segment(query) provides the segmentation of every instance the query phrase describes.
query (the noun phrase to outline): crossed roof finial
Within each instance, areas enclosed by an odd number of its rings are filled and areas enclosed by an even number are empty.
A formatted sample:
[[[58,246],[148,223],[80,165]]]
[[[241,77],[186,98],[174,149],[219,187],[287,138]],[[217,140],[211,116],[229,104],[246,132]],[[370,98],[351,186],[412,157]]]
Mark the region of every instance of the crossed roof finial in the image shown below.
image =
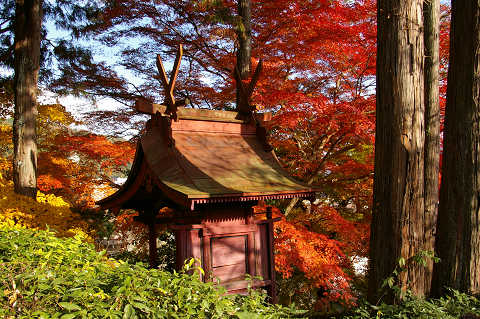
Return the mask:
[[[157,55],[156,63],[160,75],[160,79],[164,89],[166,98],[165,102],[167,107],[166,114],[170,114],[171,118],[177,121],[177,106],[176,101],[173,93],[174,91],[175,84],[179,70],[182,56],[183,54],[183,48],[182,44],[179,44],[173,68],[170,76],[170,80],[168,80],[162,61],[160,55]]]
[[[174,93],[175,85],[179,70],[183,53],[183,48],[182,44],[179,44],[177,51],[176,57],[169,80],[168,78],[160,55],[157,55],[156,62],[159,74],[159,77],[163,87],[165,95],[165,101],[166,109],[165,113],[169,115],[172,120],[177,121],[177,108],[190,102],[188,99],[177,101],[175,98]],[[241,78],[240,73],[236,66],[234,70],[234,75],[237,85],[237,89],[239,94],[239,98],[237,108],[238,112],[247,118],[252,118],[256,107],[251,105],[251,97],[252,95],[262,70],[262,60],[260,60],[256,67],[255,71],[248,85],[245,85]],[[143,99],[138,99],[136,102],[135,109],[142,113],[154,115],[158,110],[154,107],[153,103]]]
[[[256,108],[250,104],[251,97],[255,88],[255,86],[259,78],[259,76],[262,70],[262,60],[260,60],[250,81],[246,88],[241,78],[240,73],[237,66],[235,66],[234,76],[237,84],[237,88],[240,96],[239,103],[237,106],[238,111],[244,115],[250,116]]]

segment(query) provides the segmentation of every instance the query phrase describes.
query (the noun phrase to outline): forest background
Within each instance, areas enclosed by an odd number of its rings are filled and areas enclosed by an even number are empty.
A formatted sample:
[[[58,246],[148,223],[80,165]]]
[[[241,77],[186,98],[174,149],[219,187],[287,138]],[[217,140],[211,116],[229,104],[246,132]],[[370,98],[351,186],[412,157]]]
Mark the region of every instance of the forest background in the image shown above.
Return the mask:
[[[190,99],[192,108],[233,109],[235,100],[235,83],[233,76],[239,24],[234,1],[123,1],[72,4],[67,1],[44,2],[45,9],[41,51],[40,86],[45,91],[94,99],[107,97],[117,102],[108,111],[87,109],[68,112],[68,105],[53,103],[39,105],[37,122],[38,146],[38,200],[63,209],[32,210],[32,202],[13,193],[11,179],[13,88],[11,72],[13,37],[12,29],[13,1],[3,1],[0,39],[2,71],[0,96],[2,122],[1,126],[2,178],[1,221],[42,228],[47,224],[64,235],[82,232],[91,238],[107,238],[114,232],[136,243],[145,242],[141,224],[133,223],[132,211],[113,217],[95,207],[94,201],[118,189],[118,178],[126,176],[133,157],[137,135],[146,120],[131,107],[138,97],[160,102],[162,90],[155,71],[154,56],[160,54],[163,60],[171,60],[179,43],[184,44],[185,56],[177,83],[177,97]],[[361,290],[361,275],[355,273],[354,265],[359,258],[367,257],[371,217],[375,123],[376,2],[372,0],[354,1],[252,1],[252,66],[262,59],[264,70],[252,99],[259,111],[271,111],[274,115],[269,127],[269,140],[286,169],[297,178],[322,190],[314,203],[272,202],[285,217],[276,227],[276,269],[280,275],[280,296],[283,303],[297,302],[302,307],[321,307],[352,303]],[[443,5],[440,44],[440,88],[442,109],[445,104],[448,45],[449,6]],[[53,26],[60,30],[51,34]]]

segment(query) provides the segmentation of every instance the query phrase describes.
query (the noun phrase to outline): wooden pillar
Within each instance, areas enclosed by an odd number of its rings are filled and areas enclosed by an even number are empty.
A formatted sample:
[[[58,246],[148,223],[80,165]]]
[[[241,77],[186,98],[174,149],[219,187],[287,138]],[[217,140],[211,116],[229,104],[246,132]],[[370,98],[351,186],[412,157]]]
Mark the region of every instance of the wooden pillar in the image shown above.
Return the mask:
[[[253,277],[256,275],[255,251],[255,231],[250,231],[247,236],[247,250],[248,266],[247,273]],[[248,225],[254,225],[253,207],[248,210],[248,214],[246,220],[246,221]]]
[[[275,271],[274,248],[274,235],[273,237],[274,226],[272,216],[272,207],[267,205],[266,216],[268,222],[266,226],[267,228],[268,239],[267,246],[269,254],[268,253],[269,269],[269,275],[271,282],[268,292],[271,298],[271,303],[275,304],[277,301],[276,290]]]
[[[186,237],[186,230],[182,228],[175,228],[176,253],[176,270],[178,271],[182,270],[186,257],[187,253],[187,245],[188,245]]]
[[[205,229],[204,227],[202,233],[203,257],[203,269],[205,274],[204,277],[204,281],[206,282],[211,281],[212,277],[213,269],[212,270],[211,243],[211,234],[207,235],[204,230]]]
[[[152,217],[148,219],[146,223],[148,228],[149,246],[149,262],[150,268],[156,268],[158,265],[157,243],[157,234],[155,226],[155,219],[156,218]]]
[[[156,222],[155,209],[151,208],[139,210],[139,216],[134,217],[134,221],[140,222],[146,225],[148,229],[149,253],[149,266],[152,268],[156,268],[158,265],[158,261],[157,246],[156,242],[158,237],[155,226]]]

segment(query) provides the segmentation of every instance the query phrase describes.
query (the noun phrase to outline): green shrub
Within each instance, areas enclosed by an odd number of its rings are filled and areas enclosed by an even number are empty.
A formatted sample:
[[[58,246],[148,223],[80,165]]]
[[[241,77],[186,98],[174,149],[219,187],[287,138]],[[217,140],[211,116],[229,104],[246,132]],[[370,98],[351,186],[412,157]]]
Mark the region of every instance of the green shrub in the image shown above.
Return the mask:
[[[408,295],[405,298],[400,304],[394,305],[382,304],[375,306],[368,303],[364,302],[348,314],[341,316],[341,318],[348,319],[368,319],[372,318],[393,319],[456,319],[468,314],[480,316],[480,300],[474,297],[454,290],[450,290],[450,294],[438,299],[423,299]],[[474,318],[476,317],[470,316],[467,318]]]
[[[211,283],[202,283],[197,276],[184,273],[170,273],[157,270],[148,269],[142,264],[131,265],[125,262],[107,258],[103,252],[97,253],[92,245],[84,242],[79,237],[63,239],[56,238],[51,232],[0,226],[0,318],[7,318],[210,318],[287,318],[294,315],[295,310],[264,303],[265,295],[255,290],[248,296],[224,295],[224,288],[217,288]]]
[[[384,280],[382,287],[385,294],[389,293],[393,293],[398,304],[387,304],[383,302],[378,305],[372,305],[362,299],[359,307],[350,310],[349,314],[343,314],[340,318],[351,319],[384,318],[415,319],[413,318],[424,319],[436,318],[441,319],[468,318],[477,318],[480,314],[480,300],[473,296],[451,289],[447,295],[437,299],[428,299],[418,298],[413,295],[410,290],[403,289],[396,282],[400,274],[407,270],[407,263],[413,263],[425,267],[428,260],[439,261],[432,251],[421,251],[420,253],[406,260],[403,258],[398,259],[398,264],[392,273],[392,275]]]

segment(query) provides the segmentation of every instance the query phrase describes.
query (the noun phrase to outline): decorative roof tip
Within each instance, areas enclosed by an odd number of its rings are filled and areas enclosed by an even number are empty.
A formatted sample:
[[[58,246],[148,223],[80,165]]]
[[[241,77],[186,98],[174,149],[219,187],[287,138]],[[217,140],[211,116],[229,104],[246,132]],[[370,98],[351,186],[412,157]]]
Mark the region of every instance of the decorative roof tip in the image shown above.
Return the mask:
[[[175,85],[179,70],[182,56],[183,56],[183,48],[182,44],[179,44],[173,68],[170,76],[170,80],[168,80],[162,61],[160,55],[157,55],[156,61],[160,79],[164,89],[165,93],[166,102],[167,108],[165,112],[175,121],[177,121],[177,110],[178,106],[175,99],[173,92],[174,92]]]
[[[250,81],[247,87],[245,87],[244,83],[241,78],[240,73],[236,65],[234,71],[234,75],[236,82],[236,84],[240,99],[239,99],[237,107],[238,110],[242,115],[250,117],[251,114],[255,112],[255,107],[250,103],[252,94],[253,94],[255,87],[261,73],[263,64],[262,60],[260,60]]]
[[[263,61],[260,59],[252,76],[248,83],[244,83],[241,78],[238,68],[234,68],[233,76],[235,78],[238,96],[236,112],[227,111],[181,108],[190,104],[190,99],[176,100],[174,94],[175,85],[179,71],[183,52],[183,45],[179,44],[176,55],[175,61],[169,79],[168,78],[160,54],[156,58],[156,63],[159,75],[155,77],[161,81],[165,96],[163,104],[155,104],[145,98],[141,98],[136,101],[134,108],[139,112],[145,114],[154,115],[158,113],[162,116],[168,117],[176,122],[179,118],[186,119],[242,123],[255,123],[260,126],[271,119],[271,113],[258,113],[256,106],[251,104],[251,98],[262,71]]]

